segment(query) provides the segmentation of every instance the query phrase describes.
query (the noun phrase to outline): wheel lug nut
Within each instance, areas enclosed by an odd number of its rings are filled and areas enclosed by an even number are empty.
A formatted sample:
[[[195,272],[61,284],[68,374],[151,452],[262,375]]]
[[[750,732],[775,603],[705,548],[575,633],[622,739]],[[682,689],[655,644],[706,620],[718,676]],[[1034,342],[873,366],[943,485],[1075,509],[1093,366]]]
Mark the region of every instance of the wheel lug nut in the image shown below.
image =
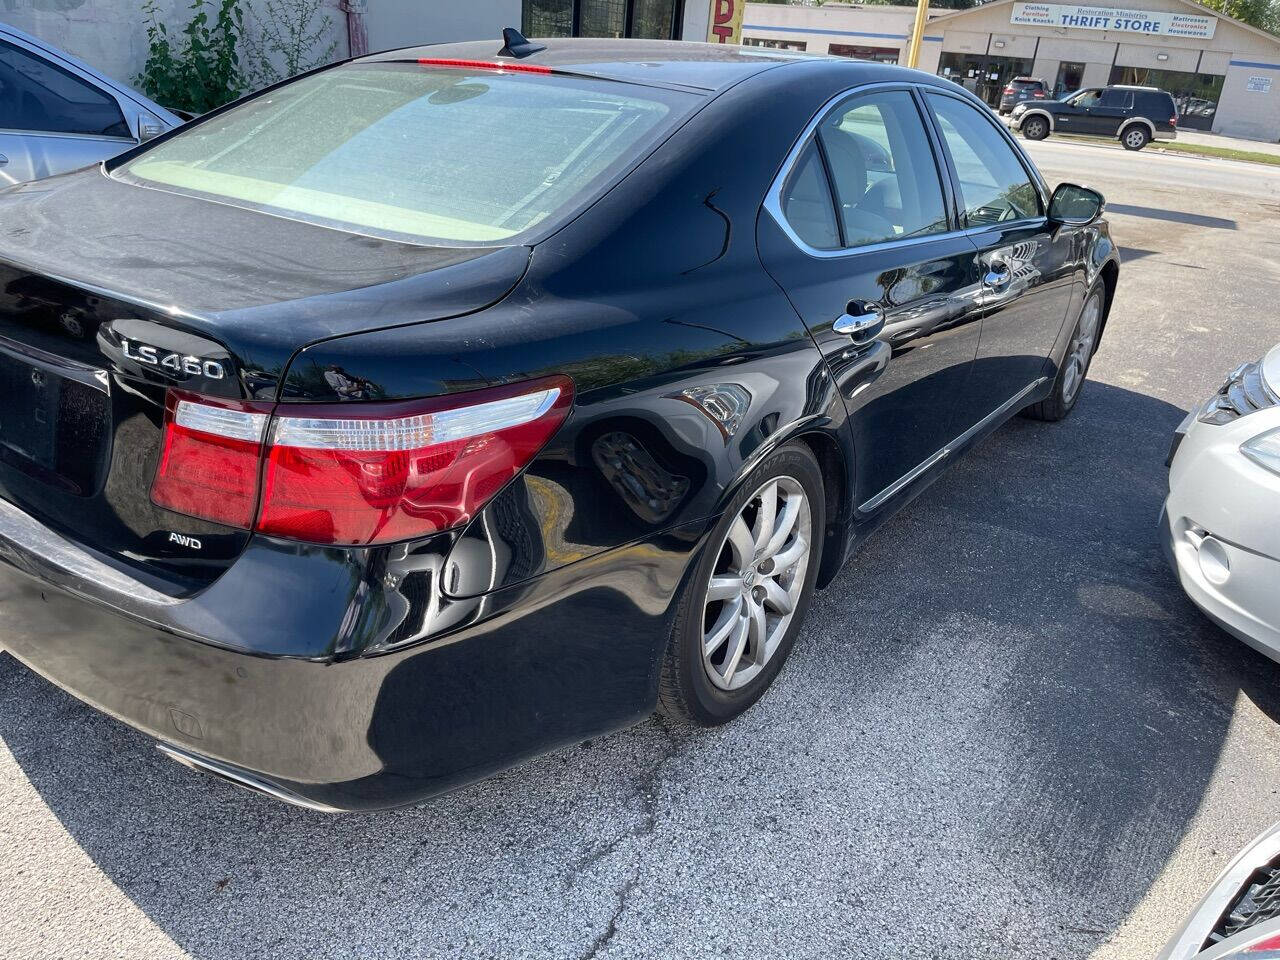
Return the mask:
[[[758,602],[763,602],[765,595],[765,590],[761,587],[758,586],[752,589],[752,598]]]

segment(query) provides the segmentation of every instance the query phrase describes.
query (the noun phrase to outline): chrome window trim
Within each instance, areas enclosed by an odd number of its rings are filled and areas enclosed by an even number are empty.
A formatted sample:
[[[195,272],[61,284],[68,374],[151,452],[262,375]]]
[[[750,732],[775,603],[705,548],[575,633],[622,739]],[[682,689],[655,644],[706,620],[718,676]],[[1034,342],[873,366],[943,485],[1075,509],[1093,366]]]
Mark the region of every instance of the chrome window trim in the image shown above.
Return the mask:
[[[956,229],[914,237],[891,239],[853,247],[839,247],[825,250],[813,247],[800,238],[788,221],[781,207],[781,193],[800,156],[813,140],[815,132],[823,120],[842,103],[874,92],[900,90],[913,96],[919,85],[904,81],[883,81],[845,89],[824,102],[803,130],[784,160],[765,197],[763,207],[782,230],[799,249],[810,256],[823,259],[840,258],[900,246],[908,246],[962,236],[967,231]],[[939,184],[945,206],[948,200],[945,185],[946,171],[938,167],[937,158],[932,158],[939,177]],[[927,118],[921,115],[920,120],[927,138],[931,136]],[[833,211],[838,218],[839,212],[834,210],[835,199],[833,195]]]
[[[28,130],[17,128],[8,128],[0,127],[0,134],[11,136],[34,137],[91,141],[104,141],[112,143],[135,144],[139,141],[134,137],[118,137],[100,134],[93,134],[39,130]],[[126,116],[126,122],[130,119]]]
[[[954,239],[997,229],[1014,229],[1048,224],[1044,213],[1035,217],[955,229],[913,237],[891,239],[858,246],[827,249],[813,247],[803,240],[789,223],[782,209],[781,196],[784,186],[804,150],[813,142],[815,132],[823,120],[842,103],[870,92],[900,90],[910,93],[926,94],[933,92],[972,104],[968,98],[938,87],[901,81],[887,81],[867,84],[839,92],[824,103],[805,127],[782,163],[766,195],[762,206],[795,246],[809,256],[820,259],[833,259]],[[1016,155],[1039,193],[1043,211],[1049,210],[1045,186],[1034,166],[1006,130],[1004,139],[1013,145]],[[939,166],[937,158],[933,158],[943,192],[944,204],[948,203],[947,183],[952,177],[950,170]],[[932,140],[931,117],[926,115],[920,117],[927,137]]]

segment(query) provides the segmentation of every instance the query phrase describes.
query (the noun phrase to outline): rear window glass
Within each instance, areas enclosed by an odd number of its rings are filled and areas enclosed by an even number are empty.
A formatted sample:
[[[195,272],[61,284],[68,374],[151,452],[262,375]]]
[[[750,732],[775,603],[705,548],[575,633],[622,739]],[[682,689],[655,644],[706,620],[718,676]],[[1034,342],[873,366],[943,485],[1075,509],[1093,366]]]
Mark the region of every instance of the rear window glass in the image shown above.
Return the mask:
[[[322,224],[415,242],[490,243],[507,241],[554,220],[597,194],[698,103],[697,95],[579,78],[425,66],[411,62],[344,66],[298,80],[163,141],[113,172],[126,181],[202,196]]]

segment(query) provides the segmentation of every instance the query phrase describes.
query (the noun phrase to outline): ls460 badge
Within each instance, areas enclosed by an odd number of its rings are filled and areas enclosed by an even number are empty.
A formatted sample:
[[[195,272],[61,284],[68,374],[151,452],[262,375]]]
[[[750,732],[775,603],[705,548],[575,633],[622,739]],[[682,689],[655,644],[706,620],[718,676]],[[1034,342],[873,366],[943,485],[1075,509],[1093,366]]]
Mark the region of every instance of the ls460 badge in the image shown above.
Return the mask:
[[[160,369],[175,374],[184,374],[192,376],[203,376],[209,379],[223,379],[227,375],[223,362],[190,355],[184,355],[174,352],[165,352],[154,346],[121,338],[121,347],[125,357],[140,364]]]

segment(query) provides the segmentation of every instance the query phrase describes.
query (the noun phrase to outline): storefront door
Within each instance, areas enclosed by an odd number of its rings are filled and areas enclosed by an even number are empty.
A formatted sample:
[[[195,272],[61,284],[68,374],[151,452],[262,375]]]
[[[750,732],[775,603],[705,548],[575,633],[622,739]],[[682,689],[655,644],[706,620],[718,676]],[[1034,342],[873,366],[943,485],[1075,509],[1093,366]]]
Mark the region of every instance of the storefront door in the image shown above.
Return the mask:
[[[1081,62],[1064,61],[1060,64],[1054,90],[1054,96],[1060,99],[1064,94],[1072,92],[1082,87],[1085,64]]]

